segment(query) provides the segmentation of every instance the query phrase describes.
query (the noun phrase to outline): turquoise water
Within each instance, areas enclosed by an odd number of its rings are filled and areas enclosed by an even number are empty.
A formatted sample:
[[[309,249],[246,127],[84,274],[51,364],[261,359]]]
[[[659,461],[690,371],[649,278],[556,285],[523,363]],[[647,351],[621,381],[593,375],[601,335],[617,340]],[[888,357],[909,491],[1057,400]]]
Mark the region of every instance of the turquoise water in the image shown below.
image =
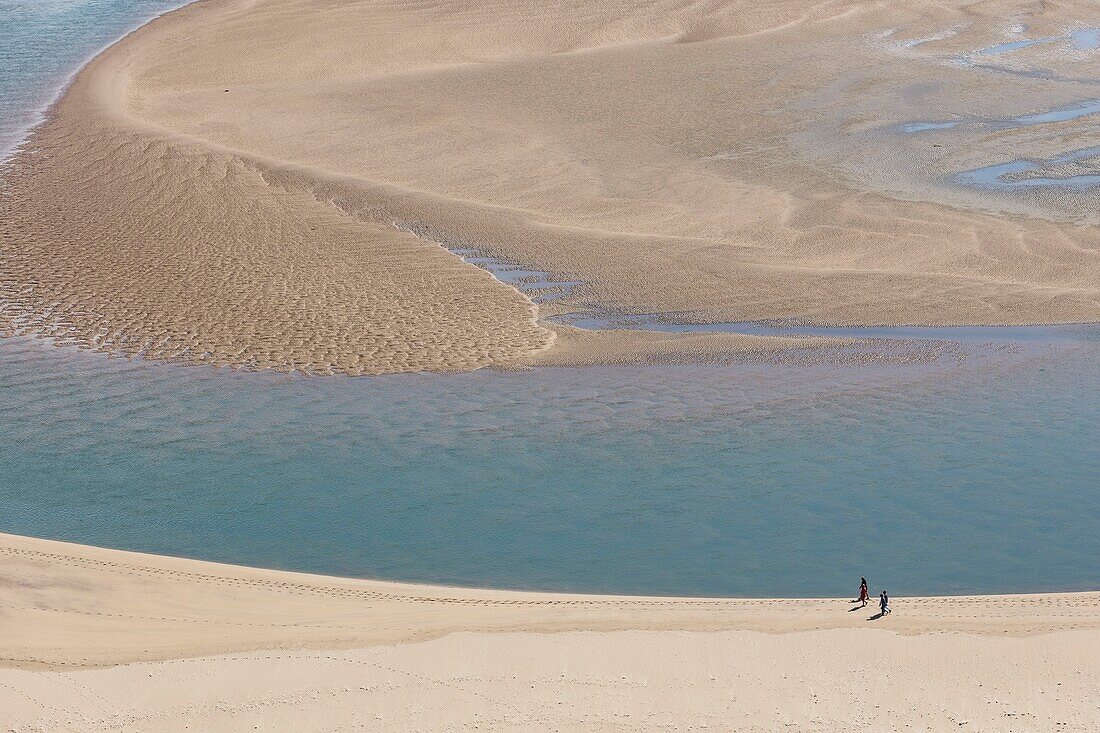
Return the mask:
[[[542,370],[532,372],[321,379],[124,361],[26,339],[0,340],[0,499],[4,531],[232,562],[351,575],[504,587],[684,594],[783,595],[844,594],[860,574],[901,593],[1066,589],[1100,587],[1100,429],[1100,350],[1095,329],[1084,329],[1085,339],[992,350],[968,360],[921,367],[711,367]]]
[[[899,594],[1094,588],[1100,586],[1100,457],[1096,449],[1100,411],[1100,329],[936,332],[964,340],[973,358],[909,367],[750,366],[556,370],[350,379],[253,374],[112,359],[31,339],[0,339],[0,531],[247,564],[370,577],[503,587],[713,595],[844,595],[861,574]],[[77,65],[105,43],[173,3],[135,0],[0,0],[0,148],[14,144]],[[547,299],[572,286],[513,264],[483,259],[477,263]]]
[[[101,48],[157,14],[183,4],[182,0],[0,0],[0,159],[4,158],[23,136],[27,129],[41,120],[42,113],[74,70]]]

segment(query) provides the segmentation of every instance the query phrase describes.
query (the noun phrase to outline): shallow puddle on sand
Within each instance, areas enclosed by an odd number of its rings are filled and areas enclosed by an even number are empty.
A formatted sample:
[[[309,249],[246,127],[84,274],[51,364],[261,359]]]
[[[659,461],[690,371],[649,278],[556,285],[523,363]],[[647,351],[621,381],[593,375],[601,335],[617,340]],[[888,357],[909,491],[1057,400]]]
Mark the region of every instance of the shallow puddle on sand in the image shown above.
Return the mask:
[[[1026,48],[1036,45],[1049,43],[1059,39],[1056,37],[1045,37],[1047,38],[1026,39],[1011,41],[987,47],[974,52],[974,55],[989,56],[1001,55]]]
[[[1043,112],[1025,115],[993,123],[994,127],[1005,128],[1024,127],[1049,123],[1071,121],[1083,117],[1100,113],[1100,99],[1089,99]]]
[[[1072,31],[1071,35],[1073,47],[1078,50],[1093,50],[1100,49],[1100,29],[1096,28],[1086,28]]]
[[[1096,147],[1064,154],[1045,161],[1018,159],[956,174],[949,178],[953,183],[969,187],[1007,191],[1045,187],[1061,187],[1084,188],[1100,185],[1100,174],[1086,173],[1069,176],[1038,176],[1016,177],[1045,165],[1055,165],[1078,161],[1097,155]],[[992,120],[984,119],[905,122],[891,128],[903,134],[925,133],[961,129],[991,130],[1012,129],[1072,121],[1100,113],[1100,99],[1091,98],[1039,112]],[[999,56],[1036,45],[1063,42],[1069,50],[1084,51],[1100,48],[1100,29],[1083,28],[1066,31],[1063,35],[1009,41],[957,56],[956,60],[964,67],[985,70],[1002,70],[1033,78],[1055,78],[1043,69],[1010,69],[974,63],[976,57]],[[1026,27],[1016,25],[1010,30],[1014,34],[1025,33]],[[1087,79],[1079,82],[1091,84],[1096,80]],[[1057,77],[1062,81],[1076,81]]]
[[[909,133],[921,132],[935,130],[951,129],[958,126],[962,122],[958,121],[942,121],[938,122],[914,122],[902,124],[899,128],[902,132]]]
[[[1029,187],[1074,187],[1079,188],[1100,185],[1100,173],[1086,173],[1061,177],[1047,176],[1038,176],[1016,177],[1021,174],[1028,173],[1044,167],[1062,165],[1100,156],[1100,146],[1071,152],[1045,161],[1018,160],[964,172],[957,175],[954,179],[965,185],[1006,190]]]

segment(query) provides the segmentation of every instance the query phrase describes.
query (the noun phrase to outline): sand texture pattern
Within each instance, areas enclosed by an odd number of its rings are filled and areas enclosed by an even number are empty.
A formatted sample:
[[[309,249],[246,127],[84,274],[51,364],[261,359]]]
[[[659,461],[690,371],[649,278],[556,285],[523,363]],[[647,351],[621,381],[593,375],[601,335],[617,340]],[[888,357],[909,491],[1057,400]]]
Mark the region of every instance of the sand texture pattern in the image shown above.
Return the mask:
[[[1100,593],[895,599],[893,615],[876,620],[874,604],[863,610],[844,600],[742,600],[592,596],[473,590],[351,580],[244,568],[0,535],[0,666],[0,724],[17,731],[143,731],[272,729],[355,730],[847,730],[854,719],[869,730],[1091,730],[1100,724],[1094,691],[1100,682]]]
[[[33,332],[126,354],[257,368],[296,369],[310,373],[366,374],[404,371],[473,369],[544,349],[553,335],[535,324],[533,306],[526,298],[432,244],[351,217],[299,191],[283,189],[245,161],[192,146],[159,142],[110,128],[88,128],[67,136],[51,125],[35,137],[43,147],[11,177],[7,197],[19,196],[21,214],[4,223],[0,324],[10,333]],[[67,203],[58,209],[52,196],[23,193],[57,185],[58,167],[64,168]],[[102,132],[102,157],[87,156],[87,136]]]
[[[943,184],[949,171],[1096,141],[1088,118],[1014,129],[987,126],[961,144],[941,145],[888,132],[914,115],[947,115],[961,98],[975,120],[1033,111],[1080,93],[1072,80],[1095,71],[1096,55],[1049,52],[1041,61],[1054,77],[1034,82],[953,62],[959,53],[1000,41],[1010,20],[1051,32],[1085,22],[1091,3],[822,1],[724,2],[362,2],[323,0],[203,0],[150,23],[88,65],[6,172],[0,198],[0,326],[6,333],[41,333],[106,351],[248,367],[359,374],[506,365],[552,357],[554,336],[538,316],[594,307],[629,313],[669,313],[694,321],[790,318],[821,323],[1002,324],[1100,320],[1100,272],[1096,190],[1009,197]],[[436,244],[468,247],[586,284],[561,301],[541,307]],[[595,339],[587,346],[595,364],[619,359],[624,346]]]

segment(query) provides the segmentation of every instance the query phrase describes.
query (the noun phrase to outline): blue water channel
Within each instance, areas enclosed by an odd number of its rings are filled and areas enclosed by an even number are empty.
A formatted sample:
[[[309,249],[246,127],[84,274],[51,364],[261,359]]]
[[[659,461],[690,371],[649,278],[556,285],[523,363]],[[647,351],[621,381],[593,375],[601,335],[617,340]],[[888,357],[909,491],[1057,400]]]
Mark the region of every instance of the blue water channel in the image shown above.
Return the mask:
[[[1100,585],[1100,428],[1100,333],[1084,327],[1074,339],[1039,340],[954,363],[883,367],[775,366],[594,368],[368,378],[314,378],[126,361],[28,339],[0,339],[0,531],[254,565],[360,576],[484,586],[666,594],[788,596],[843,595],[861,574],[899,593],[995,592],[1093,588]]]
[[[0,339],[0,531],[238,563],[367,577],[503,587],[671,594],[804,596],[849,594],[860,574],[897,594],[1077,589],[1100,587],[1100,430],[1100,331],[1090,326],[1055,329],[847,333],[853,335],[958,339],[968,357],[904,366],[702,366],[544,370],[350,379],[240,372],[115,359],[30,338]],[[9,146],[33,123],[74,68],[103,44],[174,3],[149,0],[0,0],[0,133]],[[459,247],[455,252],[540,298],[555,298],[576,285]],[[665,318],[642,326],[684,329]],[[753,334],[778,326],[739,325]]]

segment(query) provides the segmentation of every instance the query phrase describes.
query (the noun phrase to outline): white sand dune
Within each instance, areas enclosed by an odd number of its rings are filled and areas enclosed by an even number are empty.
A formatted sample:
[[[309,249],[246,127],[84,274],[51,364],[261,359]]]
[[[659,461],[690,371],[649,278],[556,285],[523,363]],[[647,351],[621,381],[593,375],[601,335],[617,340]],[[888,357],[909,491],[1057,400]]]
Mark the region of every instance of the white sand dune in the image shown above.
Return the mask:
[[[472,590],[352,580],[250,569],[0,535],[0,724],[17,731],[332,730],[846,730],[959,730],[1014,731],[1091,730],[1100,725],[1094,690],[1100,685],[1100,593],[940,598],[896,598],[892,615],[876,620],[873,604],[862,610],[842,599],[793,600],[642,598]]]

